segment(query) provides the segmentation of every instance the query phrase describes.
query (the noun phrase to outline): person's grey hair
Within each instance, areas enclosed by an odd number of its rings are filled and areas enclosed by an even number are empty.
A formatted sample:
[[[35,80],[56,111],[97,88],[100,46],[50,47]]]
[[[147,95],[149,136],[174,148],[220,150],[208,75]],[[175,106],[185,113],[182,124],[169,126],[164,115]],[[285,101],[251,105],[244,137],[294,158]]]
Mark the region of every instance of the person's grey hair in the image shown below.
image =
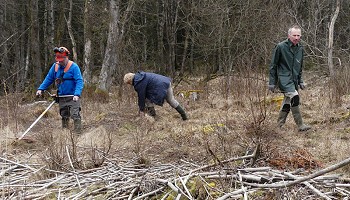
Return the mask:
[[[124,75],[124,83],[132,85],[132,82],[135,75],[134,73],[128,73]]]
[[[298,25],[295,25],[291,26],[288,30],[288,35],[290,35],[292,30],[293,29],[297,29],[301,30],[301,27]]]

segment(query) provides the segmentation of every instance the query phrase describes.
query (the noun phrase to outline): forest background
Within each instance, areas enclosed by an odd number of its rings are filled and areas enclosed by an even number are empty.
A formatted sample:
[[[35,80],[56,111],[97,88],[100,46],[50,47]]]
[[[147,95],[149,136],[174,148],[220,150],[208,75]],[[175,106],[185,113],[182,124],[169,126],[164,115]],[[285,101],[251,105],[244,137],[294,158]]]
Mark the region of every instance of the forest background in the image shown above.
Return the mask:
[[[22,1],[6,0],[0,2],[0,68],[1,92],[34,92],[45,76],[54,60],[52,49],[56,46],[66,46],[72,53],[71,59],[78,63],[83,73],[86,84],[103,91],[108,91],[112,84],[120,84],[124,73],[137,70],[151,71],[169,76],[175,79],[190,75],[201,75],[237,73],[244,71],[261,71],[266,74],[273,47],[280,41],[286,39],[288,28],[295,23],[302,27],[302,38],[307,54],[305,61],[305,69],[324,72],[337,80],[343,80],[343,82],[335,81],[333,90],[337,97],[347,92],[347,87],[338,87],[348,83],[344,78],[350,61],[349,46],[350,42],[349,33],[350,2],[339,0],[296,1],[278,0],[259,0],[254,1],[236,0],[191,0],[187,1],[175,0],[112,0],[108,1],[98,0],[74,0],[66,1],[40,0]]]

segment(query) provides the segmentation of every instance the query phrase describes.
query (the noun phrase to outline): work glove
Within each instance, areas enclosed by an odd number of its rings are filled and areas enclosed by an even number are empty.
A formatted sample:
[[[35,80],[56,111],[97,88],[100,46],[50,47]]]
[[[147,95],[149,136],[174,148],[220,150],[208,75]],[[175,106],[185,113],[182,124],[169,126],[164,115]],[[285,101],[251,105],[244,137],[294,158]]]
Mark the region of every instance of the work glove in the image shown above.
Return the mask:
[[[306,87],[307,86],[303,83],[299,83],[301,84],[299,86],[301,90],[304,90]]]
[[[79,100],[79,96],[73,96],[73,101],[78,101]]]
[[[268,85],[268,89],[272,92],[274,93],[275,91],[275,85]]]
[[[42,90],[37,90],[36,95],[37,96],[41,96],[42,94]]]

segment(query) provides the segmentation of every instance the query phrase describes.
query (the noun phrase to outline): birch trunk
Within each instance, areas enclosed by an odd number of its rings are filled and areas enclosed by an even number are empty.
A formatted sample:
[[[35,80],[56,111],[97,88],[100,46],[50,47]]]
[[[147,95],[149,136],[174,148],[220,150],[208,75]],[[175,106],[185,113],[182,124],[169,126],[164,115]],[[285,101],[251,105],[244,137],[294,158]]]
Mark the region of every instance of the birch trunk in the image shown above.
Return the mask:
[[[91,7],[91,0],[87,0],[85,1],[84,20],[84,37],[85,35],[84,42],[85,42],[84,49],[84,61],[83,66],[84,70],[83,75],[84,79],[84,83],[89,84],[92,82],[92,78],[91,61],[91,36],[90,25],[89,21],[90,17],[89,16]]]
[[[339,13],[340,7],[340,0],[337,0],[336,9],[332,18],[331,21],[329,28],[329,33],[328,50],[328,65],[331,78],[335,76],[335,73],[333,61],[333,42],[334,28],[335,22]]]
[[[125,36],[126,31],[126,26],[128,23],[131,17],[133,9],[135,4],[135,0],[129,0],[128,3],[127,7],[122,16],[121,17],[120,24],[118,24],[117,29],[117,35],[116,52],[116,56],[115,65],[116,65],[112,74],[116,74],[116,76],[120,76],[121,74],[121,68],[119,65],[120,59],[119,61],[119,56],[122,52],[123,41]],[[108,83],[110,86],[112,83],[112,79],[110,79]],[[123,79],[118,79],[121,80]]]
[[[77,62],[77,56],[76,47],[76,43],[73,32],[72,27],[71,20],[72,22],[72,13],[73,1],[71,0],[69,2],[69,15],[67,21],[67,25],[68,31],[72,44],[73,60],[75,62]]]
[[[117,30],[118,22],[120,18],[119,11],[119,0],[111,0],[110,3],[110,19],[108,36],[106,48],[103,62],[102,67],[99,78],[98,89],[105,91],[109,89],[110,85],[108,85],[108,80],[111,79],[111,75],[115,70],[116,52],[116,48]]]
[[[120,0],[111,0],[110,3],[110,19],[109,30],[106,49],[103,63],[99,78],[98,89],[105,91],[107,91],[111,85],[115,74],[120,75],[121,71],[119,65],[119,55],[121,51],[122,42],[126,31],[126,25],[130,18],[133,8],[135,1],[133,0],[128,1],[127,7],[122,17],[121,18],[120,11]]]

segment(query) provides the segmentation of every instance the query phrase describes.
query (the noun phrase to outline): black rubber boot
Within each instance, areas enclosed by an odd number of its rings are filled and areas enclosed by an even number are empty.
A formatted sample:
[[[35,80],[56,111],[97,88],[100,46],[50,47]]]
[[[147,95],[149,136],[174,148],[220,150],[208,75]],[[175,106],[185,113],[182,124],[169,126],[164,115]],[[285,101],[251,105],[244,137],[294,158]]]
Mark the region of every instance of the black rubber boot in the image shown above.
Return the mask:
[[[183,108],[179,105],[174,109],[176,109],[178,113],[180,113],[181,116],[183,120],[187,120],[188,119],[186,113]]]
[[[62,128],[69,128],[69,118],[62,118]]]
[[[73,129],[74,133],[79,134],[81,134],[81,127],[82,127],[81,123],[81,119],[75,119],[74,122],[74,131]]]
[[[300,131],[306,131],[312,128],[311,127],[311,126],[304,124],[302,118],[300,111],[299,106],[294,106],[296,107],[292,107],[291,109],[295,123],[297,124],[299,132]]]
[[[277,122],[278,127],[280,128],[285,124],[287,116],[288,116],[289,112],[281,111],[280,110],[279,115]]]

